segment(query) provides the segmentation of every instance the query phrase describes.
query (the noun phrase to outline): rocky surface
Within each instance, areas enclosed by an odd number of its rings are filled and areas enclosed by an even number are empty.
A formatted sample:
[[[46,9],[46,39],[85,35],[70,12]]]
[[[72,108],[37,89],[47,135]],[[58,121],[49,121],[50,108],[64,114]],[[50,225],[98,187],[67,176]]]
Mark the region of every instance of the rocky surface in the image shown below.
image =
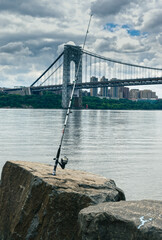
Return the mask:
[[[119,201],[125,199],[124,193],[115,185],[114,181],[92,174],[84,172],[72,170],[62,170],[58,167],[57,172],[57,176],[52,176],[53,166],[43,164],[27,162],[12,162],[14,161],[6,163],[3,169],[0,187],[0,240],[72,240],[78,240],[82,237],[79,235],[78,214],[80,210],[93,204],[109,201]]]
[[[103,203],[83,209],[79,215],[79,220],[82,233],[82,240],[162,240],[162,201],[142,200],[144,201],[131,201],[126,202],[122,201],[117,203]]]

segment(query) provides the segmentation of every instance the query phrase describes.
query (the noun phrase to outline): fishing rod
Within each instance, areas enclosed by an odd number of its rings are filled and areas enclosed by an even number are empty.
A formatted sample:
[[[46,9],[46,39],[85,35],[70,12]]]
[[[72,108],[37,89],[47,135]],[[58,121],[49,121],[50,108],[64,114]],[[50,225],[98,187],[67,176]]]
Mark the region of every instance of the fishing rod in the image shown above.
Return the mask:
[[[58,164],[60,165],[62,169],[64,169],[66,164],[67,164],[68,160],[68,159],[65,155],[62,159],[61,157],[61,162],[59,162],[59,159],[61,151],[62,144],[65,131],[65,129],[67,125],[68,118],[70,113],[71,104],[73,97],[74,92],[76,83],[78,79],[79,70],[81,63],[81,59],[82,61],[81,56],[80,58],[77,70],[75,76],[75,80],[73,81],[73,85],[71,95],[70,97],[68,106],[66,115],[63,128],[62,133],[62,134],[58,150],[57,151],[56,157],[52,160],[55,160],[55,164],[54,166],[53,173],[52,173],[55,177],[56,173],[57,166]],[[92,16],[92,14],[91,13],[90,17],[86,33],[84,40],[83,47],[83,51],[85,46],[87,38],[87,37],[89,30],[91,20]]]

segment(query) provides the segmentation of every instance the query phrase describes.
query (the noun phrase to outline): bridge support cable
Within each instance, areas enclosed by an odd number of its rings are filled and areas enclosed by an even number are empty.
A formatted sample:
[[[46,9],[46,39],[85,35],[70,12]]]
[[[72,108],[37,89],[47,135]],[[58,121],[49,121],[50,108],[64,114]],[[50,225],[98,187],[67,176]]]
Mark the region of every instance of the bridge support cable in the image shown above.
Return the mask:
[[[63,63],[61,63],[48,77],[38,86],[42,86],[52,75],[55,75],[53,74],[58,72],[58,71],[56,71],[62,67]],[[56,80],[59,75],[57,76],[56,74]],[[48,84],[51,85],[53,84]],[[58,74],[59,74],[60,73],[58,73]]]
[[[97,58],[101,58],[100,59],[116,63],[125,64],[123,65],[128,65],[136,67],[144,68],[147,69],[151,69],[158,70],[162,71],[162,68],[149,67],[135,64],[128,63],[116,60],[102,56],[98,54],[96,54],[86,50],[82,50],[84,54],[85,53],[89,55],[93,56]]]
[[[83,54],[86,56],[85,59],[88,59],[85,65],[87,65],[87,69],[89,69],[87,79],[88,77],[88,81],[86,78],[86,83],[91,82],[91,76],[95,77],[94,80],[97,79],[98,82],[104,77],[110,81],[111,80],[126,80],[131,81],[130,85],[131,84],[135,85],[137,84],[132,82],[135,81],[143,79],[142,84],[143,84],[145,80],[147,85],[148,85],[148,81],[153,81],[154,78],[156,82],[161,80],[159,80],[155,79],[162,76],[162,68],[149,67],[145,66],[138,65],[115,60],[108,58],[92,53],[88,51],[83,50]],[[95,84],[97,89],[97,85],[99,86],[100,84]],[[84,69],[82,69],[83,71],[84,73]],[[161,84],[160,81],[159,84]],[[138,84],[139,86],[139,81]],[[122,85],[123,87],[123,82]]]
[[[131,77],[134,79],[138,79],[143,77],[144,79],[156,77],[160,77],[162,74],[162,68],[157,68],[144,66],[133,64],[123,62],[110,59],[111,58],[106,58],[102,56],[86,51],[84,51],[84,53],[95,58],[95,62],[97,62],[96,67],[97,73],[94,73],[94,76],[100,78],[106,73],[108,79],[116,78],[119,79],[130,79]],[[105,61],[108,63],[106,67],[104,66]],[[103,75],[101,76],[100,72],[103,72]],[[112,73],[111,75],[111,71],[112,69]],[[106,70],[104,69],[107,68]]]
[[[101,59],[99,59],[99,80],[101,77]]]
[[[89,62],[90,66],[90,79],[92,76],[92,63],[91,59],[92,61],[92,56],[90,56],[90,64]]]
[[[59,61],[62,56],[63,56],[64,52],[62,52],[55,60],[41,75],[41,76],[34,81],[31,85],[30,87],[34,87],[32,86],[36,85],[37,82],[38,84],[39,80],[41,83],[41,78],[42,80],[46,73],[48,74],[49,70]]]

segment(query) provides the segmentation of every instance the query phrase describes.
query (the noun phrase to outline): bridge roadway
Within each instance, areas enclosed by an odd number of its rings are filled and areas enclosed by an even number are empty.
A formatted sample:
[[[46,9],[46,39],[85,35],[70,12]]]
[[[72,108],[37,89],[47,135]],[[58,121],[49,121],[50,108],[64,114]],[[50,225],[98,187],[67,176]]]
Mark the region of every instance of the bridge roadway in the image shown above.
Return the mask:
[[[78,89],[83,89],[96,88],[109,87],[126,86],[146,85],[149,85],[162,84],[162,77],[159,77],[155,78],[146,78],[130,79],[122,80],[118,79],[106,81],[98,82],[91,82],[81,83],[77,83],[75,88]],[[49,91],[57,91],[62,90],[62,84],[60,85],[53,85],[43,86],[31,87],[31,92]],[[73,83],[69,84],[68,83],[68,87],[72,87]]]
[[[81,83],[77,83],[75,88],[78,89],[100,88],[104,87],[108,87],[127,86],[146,85],[151,85],[162,84],[162,77],[159,77],[155,78],[144,78],[120,80],[121,79],[115,79],[107,81],[100,82],[91,82]],[[54,85],[40,86],[36,86],[38,87],[33,86],[27,87],[30,89],[31,93],[45,91],[58,91],[62,90],[62,84],[58,85]],[[23,88],[19,87],[21,88],[7,88],[3,89],[3,92],[9,92],[16,93],[23,90]],[[68,87],[71,88],[73,84],[71,83],[72,84],[68,84]]]

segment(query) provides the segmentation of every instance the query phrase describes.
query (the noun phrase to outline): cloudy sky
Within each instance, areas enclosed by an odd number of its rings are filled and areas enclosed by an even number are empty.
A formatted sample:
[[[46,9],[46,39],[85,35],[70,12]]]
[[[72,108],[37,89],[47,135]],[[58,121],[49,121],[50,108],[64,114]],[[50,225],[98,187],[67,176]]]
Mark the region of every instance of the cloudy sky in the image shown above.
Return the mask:
[[[29,86],[56,58],[66,43],[72,43],[80,46],[83,42],[89,19],[89,14],[93,12],[93,16],[88,37],[86,44],[86,49],[107,57],[135,64],[162,68],[161,60],[162,56],[161,50],[162,44],[162,0],[79,0],[27,0],[0,0],[0,87]],[[145,86],[145,88],[155,90],[160,98],[162,96],[162,85]],[[144,87],[138,87],[143,89]]]

